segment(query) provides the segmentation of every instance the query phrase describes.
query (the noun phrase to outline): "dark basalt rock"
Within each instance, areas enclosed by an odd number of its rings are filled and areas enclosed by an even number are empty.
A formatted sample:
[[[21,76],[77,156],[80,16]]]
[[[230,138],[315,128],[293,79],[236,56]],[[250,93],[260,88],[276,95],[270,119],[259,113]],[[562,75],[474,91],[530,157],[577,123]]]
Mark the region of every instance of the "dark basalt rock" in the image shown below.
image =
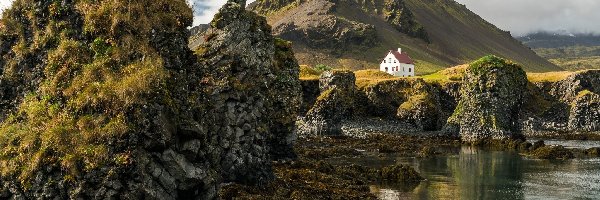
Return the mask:
[[[587,132],[600,131],[600,95],[589,91],[582,91],[576,98],[571,105],[568,127],[571,130],[582,132]]]
[[[521,118],[522,129],[527,136],[537,137],[542,136],[551,136],[559,133],[566,134],[571,134],[595,132],[599,131],[599,123],[596,119],[598,115],[596,111],[600,109],[595,96],[598,94],[600,86],[600,70],[587,70],[576,72],[563,80],[552,82],[541,82],[531,83],[528,88],[528,92]]]
[[[341,121],[351,116],[353,112],[354,102],[354,98],[356,93],[354,72],[348,71],[327,71],[322,74],[320,78],[320,83],[321,93],[312,107],[301,122],[299,128],[299,133],[305,135],[341,135]]]
[[[465,141],[472,142],[491,139],[501,140],[519,137],[521,132],[518,126],[518,121],[522,103],[527,84],[527,78],[525,73],[521,67],[509,61],[493,56],[487,56],[471,64],[466,70],[461,89],[461,99],[453,115],[448,119],[448,123],[445,128],[448,132],[460,134],[461,138]]]
[[[92,3],[81,1],[45,1],[17,0],[13,8],[6,11],[3,19],[12,22],[0,32],[0,50],[2,75],[0,81],[1,110],[11,116],[3,120],[0,145],[0,199],[215,199],[222,181],[259,185],[272,180],[271,159],[295,157],[292,149],[294,122],[301,99],[298,75],[299,68],[288,43],[274,38],[264,18],[245,10],[245,0],[231,1],[221,8],[206,33],[202,43],[195,53],[188,49],[188,27],[192,21],[192,12],[185,1],[100,1]],[[140,16],[113,23],[114,12],[126,9]],[[5,32],[14,32],[25,41],[15,40]],[[126,86],[120,82],[110,85],[112,80],[130,80]],[[12,87],[20,83],[28,83],[20,88]],[[75,4],[84,6],[83,10],[75,9]],[[42,36],[51,39],[34,42]],[[78,82],[83,87],[68,87]],[[135,20],[143,20],[149,28]],[[54,30],[43,34],[38,30]],[[82,22],[88,30],[84,35]],[[86,98],[76,98],[83,93]],[[52,38],[60,38],[57,44]],[[31,94],[25,99],[23,93]]]

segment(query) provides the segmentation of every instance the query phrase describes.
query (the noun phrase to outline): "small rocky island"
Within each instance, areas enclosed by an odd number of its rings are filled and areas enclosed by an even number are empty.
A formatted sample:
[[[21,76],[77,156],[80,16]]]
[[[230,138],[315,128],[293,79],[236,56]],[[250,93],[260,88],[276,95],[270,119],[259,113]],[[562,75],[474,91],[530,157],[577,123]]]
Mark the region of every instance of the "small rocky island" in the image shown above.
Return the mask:
[[[18,0],[3,15],[0,35],[0,199],[348,199],[377,199],[370,187],[373,183],[401,184],[405,190],[415,189],[425,178],[411,166],[398,163],[380,168],[330,162],[334,158],[359,157],[368,154],[423,158],[457,153],[451,149],[470,146],[517,152],[524,156],[543,159],[563,159],[599,157],[600,148],[570,149],[526,141],[526,137],[600,140],[600,70],[594,70],[557,74],[527,74],[520,65],[496,56],[487,56],[469,64],[448,69],[422,77],[398,78],[376,70],[349,71],[341,70],[316,71],[298,64],[290,42],[272,36],[272,31],[265,18],[247,9],[244,0],[229,0],[208,26],[193,30],[203,32],[192,37],[194,44],[189,45],[192,11],[184,0],[132,1],[40,1]],[[129,17],[122,14],[125,9],[138,17]]]

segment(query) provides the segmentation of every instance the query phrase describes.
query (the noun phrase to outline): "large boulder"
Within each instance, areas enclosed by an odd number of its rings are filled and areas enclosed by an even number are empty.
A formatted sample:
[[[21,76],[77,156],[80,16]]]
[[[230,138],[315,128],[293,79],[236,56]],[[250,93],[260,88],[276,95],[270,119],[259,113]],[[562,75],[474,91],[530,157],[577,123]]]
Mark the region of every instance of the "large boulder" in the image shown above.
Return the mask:
[[[518,126],[519,115],[527,85],[527,78],[526,74],[520,66],[504,59],[494,56],[486,56],[471,64],[466,70],[461,91],[461,97],[453,115],[449,118],[445,129],[451,133],[460,135],[463,140],[469,142],[492,139],[507,139],[520,137],[520,130]]]

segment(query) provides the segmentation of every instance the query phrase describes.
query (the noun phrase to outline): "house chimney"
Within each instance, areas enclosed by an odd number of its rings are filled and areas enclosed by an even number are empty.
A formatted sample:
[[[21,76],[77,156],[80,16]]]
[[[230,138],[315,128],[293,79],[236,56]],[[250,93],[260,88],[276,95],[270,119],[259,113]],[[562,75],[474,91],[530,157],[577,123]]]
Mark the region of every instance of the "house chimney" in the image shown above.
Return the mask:
[[[401,48],[398,48],[397,52],[398,50],[398,54],[399,52],[401,55],[402,51]]]

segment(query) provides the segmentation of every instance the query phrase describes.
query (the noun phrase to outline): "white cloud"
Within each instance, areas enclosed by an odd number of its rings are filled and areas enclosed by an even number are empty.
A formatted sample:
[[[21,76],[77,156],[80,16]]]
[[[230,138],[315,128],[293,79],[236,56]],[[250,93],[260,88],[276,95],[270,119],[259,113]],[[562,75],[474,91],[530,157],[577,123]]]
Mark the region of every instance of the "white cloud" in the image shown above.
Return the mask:
[[[194,25],[203,24],[207,24],[212,20],[214,15],[218,12],[218,9],[222,7],[227,1],[228,0],[187,0],[193,2],[192,4],[194,8],[195,17],[194,20]],[[255,1],[256,0],[247,0],[248,4]]]
[[[464,4],[471,10],[502,29],[510,31],[515,35],[521,35],[538,31],[565,31],[573,33],[600,33],[600,25],[597,24],[600,22],[600,1],[596,0],[457,0],[457,2]]]
[[[4,10],[10,7],[10,6],[14,0],[0,0],[0,16],[2,12],[3,13]]]

